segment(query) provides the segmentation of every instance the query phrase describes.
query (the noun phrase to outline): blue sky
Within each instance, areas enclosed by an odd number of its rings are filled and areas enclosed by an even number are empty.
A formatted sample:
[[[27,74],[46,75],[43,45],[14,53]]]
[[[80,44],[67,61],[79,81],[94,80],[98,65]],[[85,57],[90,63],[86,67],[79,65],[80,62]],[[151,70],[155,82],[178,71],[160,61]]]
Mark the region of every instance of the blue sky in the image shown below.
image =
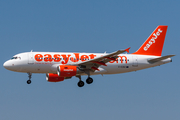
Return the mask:
[[[0,35],[1,45],[0,49],[1,53],[1,65],[14,55],[23,52],[32,51],[79,52],[113,52],[120,49],[131,47],[130,52],[135,52],[158,25],[169,25],[162,55],[177,54],[173,58],[173,62],[162,66],[124,74],[110,75],[100,76],[102,75],[93,76],[94,83],[90,85],[86,85],[82,88],[77,87],[78,78],[74,78],[58,83],[50,83],[45,80],[45,74],[33,74],[31,86],[26,84],[28,77],[26,73],[18,73],[6,70],[2,65],[0,69],[1,74],[0,79],[0,119],[5,120],[33,120],[40,119],[47,120],[51,119],[74,120],[101,120],[119,119],[128,120],[155,120],[159,119],[168,120],[180,120],[180,89],[179,60],[180,18],[179,14],[180,10],[180,2],[175,0],[173,1],[164,0],[148,1],[141,0],[137,1],[129,0],[75,0],[77,1],[69,0],[65,1],[59,0],[33,0],[29,1],[23,0],[0,0]],[[83,76],[83,81],[87,78]]]

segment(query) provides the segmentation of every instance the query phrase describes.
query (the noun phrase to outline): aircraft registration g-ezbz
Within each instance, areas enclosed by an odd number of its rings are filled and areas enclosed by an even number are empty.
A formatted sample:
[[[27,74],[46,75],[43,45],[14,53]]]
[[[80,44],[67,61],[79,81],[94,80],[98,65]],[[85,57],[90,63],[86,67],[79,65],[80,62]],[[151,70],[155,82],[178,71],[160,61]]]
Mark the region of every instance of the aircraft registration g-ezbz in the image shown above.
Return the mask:
[[[171,57],[175,56],[172,55],[161,56],[162,51],[166,33],[168,25],[167,27],[162,25],[157,27],[154,31],[149,37],[137,51],[131,54],[123,54],[121,53],[127,52],[129,53],[129,48],[110,53],[111,54],[103,53],[79,53],[57,52],[27,52],[18,54],[14,56],[10,60],[6,61],[3,65],[6,69],[13,71],[18,72],[28,73],[29,80],[27,80],[27,84],[31,84],[31,79],[32,73],[46,73],[46,80],[50,82],[58,82],[66,80],[64,79],[69,79],[75,76],[79,78],[78,86],[83,88],[84,83],[81,79],[81,75],[87,75],[86,83],[91,84],[94,80],[89,76],[93,75],[104,74],[116,74],[130,72],[157,66],[168,63],[172,61]]]

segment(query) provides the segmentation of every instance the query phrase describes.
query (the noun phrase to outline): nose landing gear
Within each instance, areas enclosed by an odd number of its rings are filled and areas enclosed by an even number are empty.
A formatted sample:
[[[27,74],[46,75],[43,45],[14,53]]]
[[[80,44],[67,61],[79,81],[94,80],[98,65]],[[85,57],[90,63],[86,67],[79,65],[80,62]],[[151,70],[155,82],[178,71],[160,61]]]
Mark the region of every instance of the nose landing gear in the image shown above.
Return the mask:
[[[27,80],[27,84],[31,84],[31,79],[32,73],[27,73],[29,78],[29,80]]]

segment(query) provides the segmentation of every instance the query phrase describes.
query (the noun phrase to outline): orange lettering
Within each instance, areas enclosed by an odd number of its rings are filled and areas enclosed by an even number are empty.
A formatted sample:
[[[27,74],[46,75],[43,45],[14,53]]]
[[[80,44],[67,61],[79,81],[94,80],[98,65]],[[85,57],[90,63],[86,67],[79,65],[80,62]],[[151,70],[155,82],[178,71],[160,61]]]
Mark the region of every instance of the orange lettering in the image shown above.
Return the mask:
[[[54,61],[57,62],[61,61],[60,56],[59,54],[54,54]]]
[[[60,55],[63,57],[64,61],[60,62],[63,64],[67,64],[69,60],[69,57],[72,55],[68,55],[68,57],[65,55]]]
[[[40,54],[36,54],[35,56],[35,60],[39,62],[42,61],[43,57],[44,56]]]
[[[91,54],[89,55],[90,59],[94,59],[96,56],[97,55]]]
[[[115,60],[112,60],[108,63],[114,63],[115,61]],[[116,64],[117,62],[118,64],[118,58],[116,58]]]
[[[85,60],[90,58],[86,55],[82,55],[81,57],[81,61],[87,61]]]
[[[126,63],[127,65],[127,58],[128,57],[124,56],[119,56],[122,64],[123,62],[123,57],[125,58]]]
[[[46,62],[50,61],[51,63],[52,61],[52,56],[49,54],[45,54],[44,57],[45,57],[44,60]]]
[[[75,54],[75,58],[72,57],[70,58],[72,62],[78,62],[79,60],[79,53],[73,53]]]

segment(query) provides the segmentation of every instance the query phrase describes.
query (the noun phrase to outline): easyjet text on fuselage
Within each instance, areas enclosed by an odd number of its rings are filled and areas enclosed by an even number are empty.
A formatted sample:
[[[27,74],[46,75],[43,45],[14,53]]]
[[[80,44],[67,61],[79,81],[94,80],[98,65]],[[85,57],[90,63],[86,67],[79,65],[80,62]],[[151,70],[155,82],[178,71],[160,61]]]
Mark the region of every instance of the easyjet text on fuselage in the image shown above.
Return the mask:
[[[84,54],[80,55],[80,53],[73,53],[73,55],[71,54],[52,54],[54,55],[50,54],[43,54],[39,53],[41,54],[35,54],[34,58],[35,60],[35,61],[39,62],[39,63],[44,61],[45,62],[61,62],[61,64],[66,64],[70,61],[73,62],[86,61],[90,59],[94,59],[97,55],[93,54],[86,55]],[[126,56],[117,56],[120,57],[121,64],[122,63],[124,62],[122,61],[125,61],[126,65],[128,60]],[[115,60],[110,61],[110,63],[114,63],[116,60],[116,63],[120,62],[118,60],[118,58]],[[123,59],[124,57],[124,60]]]

